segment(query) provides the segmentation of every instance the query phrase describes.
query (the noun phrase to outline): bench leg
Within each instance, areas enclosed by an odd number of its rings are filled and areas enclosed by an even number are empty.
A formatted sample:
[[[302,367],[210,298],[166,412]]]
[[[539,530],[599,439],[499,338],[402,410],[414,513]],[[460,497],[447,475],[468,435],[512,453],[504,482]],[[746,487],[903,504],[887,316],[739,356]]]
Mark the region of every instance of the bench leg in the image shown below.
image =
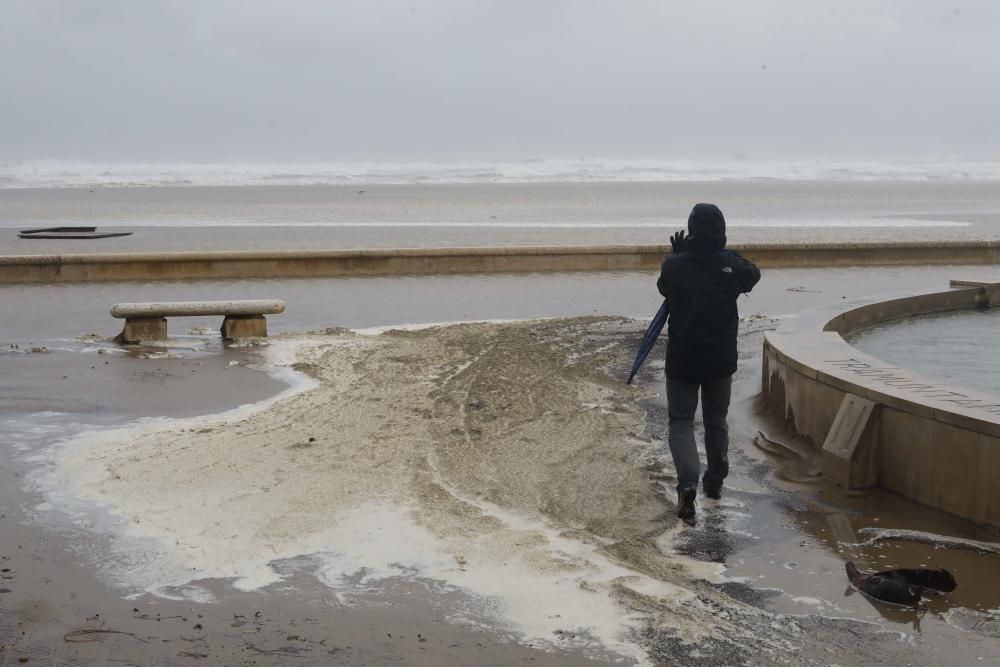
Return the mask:
[[[116,339],[118,343],[131,344],[152,340],[165,340],[167,336],[167,320],[163,317],[153,317],[151,318],[127,318],[123,330]]]
[[[267,333],[266,318],[262,315],[227,315],[224,320],[221,329],[221,334],[223,338],[266,337]]]

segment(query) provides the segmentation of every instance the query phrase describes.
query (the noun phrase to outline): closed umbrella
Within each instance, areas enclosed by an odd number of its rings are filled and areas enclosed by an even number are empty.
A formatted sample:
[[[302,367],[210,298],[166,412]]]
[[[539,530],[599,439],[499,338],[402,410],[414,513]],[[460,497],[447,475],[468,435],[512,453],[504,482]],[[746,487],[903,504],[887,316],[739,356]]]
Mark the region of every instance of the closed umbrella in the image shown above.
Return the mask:
[[[654,316],[644,335],[643,339],[637,353],[627,384],[631,384],[635,376],[645,360],[660,334],[668,318],[669,310],[668,302],[664,300],[662,305]]]

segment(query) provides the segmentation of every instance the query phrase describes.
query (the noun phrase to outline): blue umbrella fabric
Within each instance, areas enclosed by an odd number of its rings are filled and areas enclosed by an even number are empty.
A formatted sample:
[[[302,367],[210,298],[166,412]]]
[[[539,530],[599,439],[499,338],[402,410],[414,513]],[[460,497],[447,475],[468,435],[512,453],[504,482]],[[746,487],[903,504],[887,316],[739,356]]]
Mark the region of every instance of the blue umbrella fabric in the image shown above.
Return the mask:
[[[662,305],[654,316],[644,335],[643,339],[639,348],[628,379],[626,384],[631,384],[635,376],[641,367],[664,327],[669,314],[669,308],[668,303],[665,299]]]

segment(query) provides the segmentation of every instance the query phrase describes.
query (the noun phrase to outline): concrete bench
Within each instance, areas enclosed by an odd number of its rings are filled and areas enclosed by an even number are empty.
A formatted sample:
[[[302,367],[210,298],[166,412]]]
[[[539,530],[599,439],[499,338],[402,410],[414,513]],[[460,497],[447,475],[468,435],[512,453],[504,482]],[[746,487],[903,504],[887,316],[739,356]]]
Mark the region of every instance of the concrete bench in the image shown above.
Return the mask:
[[[126,319],[123,330],[116,339],[123,343],[134,343],[146,340],[162,340],[167,338],[167,317],[224,315],[221,333],[224,338],[257,337],[267,336],[265,315],[282,313],[286,308],[281,300],[239,300],[234,301],[208,301],[141,303],[119,303],[111,307],[111,316]]]

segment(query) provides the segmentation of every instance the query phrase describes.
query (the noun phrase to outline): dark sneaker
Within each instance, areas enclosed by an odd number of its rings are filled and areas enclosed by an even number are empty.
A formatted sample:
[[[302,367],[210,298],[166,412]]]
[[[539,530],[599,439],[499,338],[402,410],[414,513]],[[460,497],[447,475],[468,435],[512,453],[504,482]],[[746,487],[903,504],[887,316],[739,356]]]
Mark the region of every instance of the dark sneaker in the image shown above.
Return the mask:
[[[716,484],[705,482],[703,482],[704,495],[709,498],[717,500],[721,499],[722,484],[720,483]]]
[[[677,512],[678,517],[687,523],[694,520],[696,510],[695,507],[696,488],[692,487],[687,487],[678,491]]]

